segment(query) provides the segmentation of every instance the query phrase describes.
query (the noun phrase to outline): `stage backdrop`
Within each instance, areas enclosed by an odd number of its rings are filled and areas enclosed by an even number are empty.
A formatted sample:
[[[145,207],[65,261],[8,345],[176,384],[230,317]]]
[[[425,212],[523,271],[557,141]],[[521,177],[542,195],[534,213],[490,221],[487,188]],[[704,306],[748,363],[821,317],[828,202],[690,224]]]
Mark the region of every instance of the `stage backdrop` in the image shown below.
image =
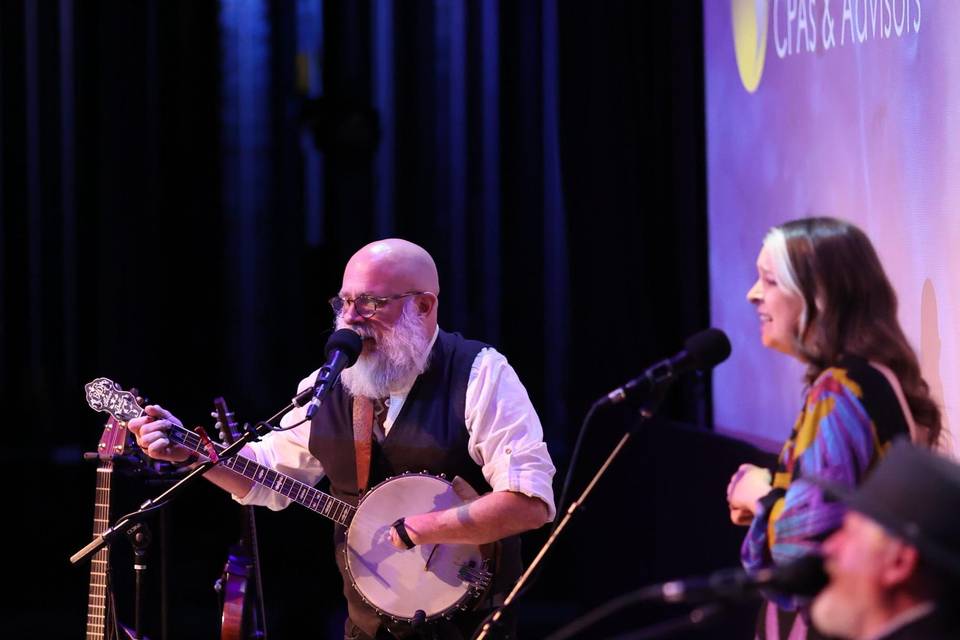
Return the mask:
[[[957,40],[960,2],[948,0],[704,0],[710,270],[712,323],[728,332],[734,347],[730,361],[717,369],[713,380],[716,428],[771,442],[781,442],[788,434],[800,405],[802,368],[781,355],[765,351],[759,343],[759,323],[744,294],[756,278],[755,259],[768,227],[792,218],[813,215],[841,216],[861,226],[874,242],[900,299],[900,321],[921,359],[924,375],[946,410],[945,425],[955,433],[960,420],[960,250],[960,52]],[[958,450],[956,432],[950,444]]]

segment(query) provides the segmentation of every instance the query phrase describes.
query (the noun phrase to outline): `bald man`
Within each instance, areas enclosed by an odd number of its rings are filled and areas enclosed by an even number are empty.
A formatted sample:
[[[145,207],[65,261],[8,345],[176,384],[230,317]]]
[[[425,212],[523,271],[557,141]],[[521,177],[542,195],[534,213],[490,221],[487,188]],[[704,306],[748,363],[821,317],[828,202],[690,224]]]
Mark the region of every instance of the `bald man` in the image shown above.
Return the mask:
[[[390,542],[399,550],[424,544],[502,542],[497,574],[478,610],[435,625],[431,632],[442,638],[468,637],[490,608],[499,603],[521,573],[518,534],[539,527],[555,518],[552,483],[555,470],[544,443],[541,424],[525,389],[507,360],[490,346],[440,330],[437,321],[439,280],[434,260],[423,248],[402,239],[385,239],[363,247],[347,262],[340,292],[330,300],[337,328],[349,328],[361,336],[363,349],[355,365],[347,369],[311,421],[288,431],[275,432],[244,448],[241,454],[313,486],[326,474],[335,496],[356,505],[360,492],[354,445],[354,426],[365,404],[378,419],[373,420],[368,488],[391,475],[424,470],[454,478],[456,492],[470,501],[460,507],[425,513],[411,513],[389,528]],[[336,559],[342,575],[349,616],[345,626],[345,639],[408,637],[413,630],[380,618],[358,595],[343,565],[344,527],[335,527]],[[182,462],[191,452],[167,440],[167,428],[181,422],[162,407],[148,405],[145,416],[128,423],[138,442],[151,457]],[[238,502],[282,509],[290,500],[228,470],[214,467],[205,476],[231,493]],[[282,418],[281,427],[304,421],[305,409],[295,409]],[[316,370],[300,382],[300,392],[315,384]]]

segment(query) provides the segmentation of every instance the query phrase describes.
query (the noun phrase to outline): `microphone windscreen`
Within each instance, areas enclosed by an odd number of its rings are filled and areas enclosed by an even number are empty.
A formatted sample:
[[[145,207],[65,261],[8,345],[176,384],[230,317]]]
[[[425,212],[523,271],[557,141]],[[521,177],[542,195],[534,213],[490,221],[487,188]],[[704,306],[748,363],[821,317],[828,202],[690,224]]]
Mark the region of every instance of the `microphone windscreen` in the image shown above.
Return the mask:
[[[772,577],[768,585],[772,590],[786,594],[814,597],[828,583],[829,577],[824,568],[824,560],[820,555],[811,554],[775,568],[772,573]]]
[[[689,358],[694,362],[696,368],[709,369],[727,359],[731,352],[731,346],[728,338],[724,332],[715,328],[710,328],[693,335],[687,339],[684,346]]]
[[[332,334],[327,341],[325,348],[325,354],[328,358],[333,351],[339,351],[347,357],[349,362],[348,366],[352,366],[356,361],[362,349],[362,338],[355,332],[348,329],[339,329]]]

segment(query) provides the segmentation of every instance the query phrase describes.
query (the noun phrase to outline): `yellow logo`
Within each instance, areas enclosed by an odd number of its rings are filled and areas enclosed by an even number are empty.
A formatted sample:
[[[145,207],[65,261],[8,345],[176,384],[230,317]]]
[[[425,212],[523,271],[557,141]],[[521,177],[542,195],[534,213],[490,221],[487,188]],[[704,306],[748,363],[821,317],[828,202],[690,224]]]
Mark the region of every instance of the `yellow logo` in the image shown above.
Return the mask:
[[[748,92],[752,93],[756,91],[762,75],[767,45],[768,19],[768,0],[731,0],[732,16],[736,59],[741,81]]]

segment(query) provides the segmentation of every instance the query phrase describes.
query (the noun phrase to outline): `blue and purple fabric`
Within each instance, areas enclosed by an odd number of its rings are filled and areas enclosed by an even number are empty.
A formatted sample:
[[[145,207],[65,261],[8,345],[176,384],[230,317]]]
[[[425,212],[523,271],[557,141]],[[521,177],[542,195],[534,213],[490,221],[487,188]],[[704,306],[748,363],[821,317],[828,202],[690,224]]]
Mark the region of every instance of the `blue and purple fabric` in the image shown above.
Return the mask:
[[[817,551],[821,543],[840,526],[844,513],[843,505],[825,500],[821,490],[805,479],[815,476],[853,487],[859,484],[884,453],[892,440],[899,436],[909,437],[909,429],[896,395],[884,375],[860,358],[846,357],[840,366],[827,369],[815,380],[805,395],[803,407],[790,436],[781,451],[773,478],[773,490],[763,498],[741,548],[741,560],[746,570],[752,571],[788,562]],[[796,612],[804,610],[805,601],[771,594],[760,621],[759,638],[814,638]]]

